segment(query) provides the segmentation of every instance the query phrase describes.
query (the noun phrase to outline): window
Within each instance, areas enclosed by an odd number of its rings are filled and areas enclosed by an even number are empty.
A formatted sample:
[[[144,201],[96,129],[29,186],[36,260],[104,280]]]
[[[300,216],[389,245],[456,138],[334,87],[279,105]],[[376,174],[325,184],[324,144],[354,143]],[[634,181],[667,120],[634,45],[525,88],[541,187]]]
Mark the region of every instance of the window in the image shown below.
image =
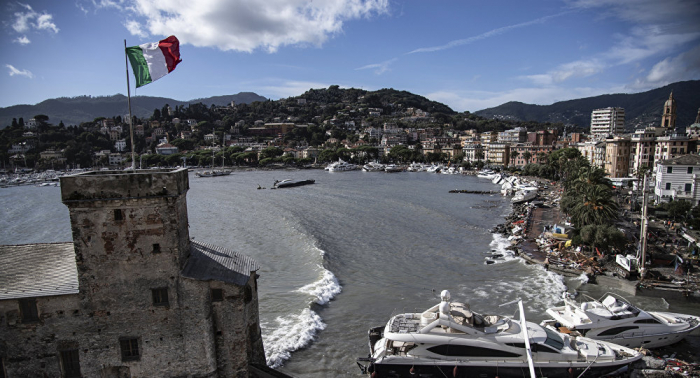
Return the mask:
[[[447,356],[480,357],[521,357],[521,354],[509,352],[501,350],[471,346],[461,345],[439,345],[427,349],[430,351],[437,354]]]
[[[114,212],[114,220],[117,221],[122,221],[123,219],[123,214],[121,209],[115,209]]]
[[[158,288],[152,289],[152,293],[153,305],[156,306],[167,306],[169,305],[168,296],[168,288],[166,287],[164,288]]]
[[[546,337],[545,344],[546,344],[557,349],[557,350],[561,350],[564,346],[564,342],[563,340],[558,334],[551,330],[545,327],[544,329],[547,335],[547,339]]]
[[[124,337],[119,339],[120,345],[122,362],[131,361],[136,361],[140,359],[139,351],[138,338],[132,337]]]
[[[634,329],[638,329],[640,327],[634,326],[626,326],[622,327],[617,327],[609,329],[598,334],[598,336],[602,336],[617,335],[626,331]]]
[[[20,315],[21,315],[22,323],[30,323],[39,321],[38,311],[36,302],[36,298],[25,298],[19,299]]]
[[[63,378],[72,378],[81,377],[79,359],[79,352],[76,348],[71,350],[65,350],[59,352]]]
[[[688,167],[687,170],[687,174],[692,174],[693,172],[693,167]]]
[[[669,182],[670,183],[666,183],[665,189],[668,190],[672,189],[671,188],[671,183]]]
[[[637,324],[660,324],[660,322],[658,320],[654,319],[641,319],[643,320],[638,320],[633,323]]]
[[[692,184],[690,183],[686,183],[685,186],[685,190],[686,192],[690,192],[692,189]]]
[[[154,242],[153,247],[152,253],[160,253],[161,251],[159,243],[155,243]]]
[[[673,173],[672,170],[673,167],[669,167],[671,166],[667,167],[667,172],[665,173]]]
[[[214,302],[219,302],[223,301],[224,298],[222,289],[211,289],[211,293],[210,291],[211,297],[211,301]]]

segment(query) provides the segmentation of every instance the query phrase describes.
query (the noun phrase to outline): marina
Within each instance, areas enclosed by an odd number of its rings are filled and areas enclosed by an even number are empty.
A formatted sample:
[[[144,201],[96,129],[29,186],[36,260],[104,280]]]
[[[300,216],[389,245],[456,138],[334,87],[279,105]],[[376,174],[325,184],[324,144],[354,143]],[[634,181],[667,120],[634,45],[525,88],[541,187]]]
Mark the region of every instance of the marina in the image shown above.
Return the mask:
[[[563,291],[578,292],[600,297],[608,288],[586,283],[580,274],[565,277],[538,264],[528,264],[512,252],[513,241],[492,230],[515,211],[510,199],[498,193],[450,195],[449,191],[456,188],[487,192],[499,189],[492,182],[473,175],[438,175],[425,172],[406,172],[394,174],[368,173],[357,170],[331,174],[323,170],[284,171],[288,177],[302,175],[316,183],[301,190],[270,191],[257,189],[258,183],[273,182],[281,171],[241,170],[216,180],[199,178],[191,172],[188,205],[191,238],[206,240],[245,253],[261,263],[259,284],[261,325],[268,365],[293,377],[355,377],[359,374],[355,359],[367,355],[367,329],[385,322],[394,314],[429,308],[438,300],[435,290],[446,289],[484,314],[500,314],[514,318],[512,308],[505,312],[498,304],[521,299],[527,320],[536,324],[551,318],[544,310],[560,305]],[[66,211],[58,197],[58,188],[26,186],[6,188],[0,191],[0,203],[4,210],[0,222],[3,244],[20,244],[71,240]],[[697,305],[651,297],[636,296],[629,298],[633,305],[646,310],[700,315]],[[497,263],[485,265],[484,257],[498,255]],[[540,214],[535,206],[530,214]]]

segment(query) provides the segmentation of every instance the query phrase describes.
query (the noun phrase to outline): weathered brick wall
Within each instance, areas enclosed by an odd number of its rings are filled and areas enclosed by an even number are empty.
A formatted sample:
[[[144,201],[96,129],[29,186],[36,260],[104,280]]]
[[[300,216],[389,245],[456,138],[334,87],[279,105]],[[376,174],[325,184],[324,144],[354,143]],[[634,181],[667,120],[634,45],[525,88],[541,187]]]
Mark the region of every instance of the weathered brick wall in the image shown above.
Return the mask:
[[[188,185],[187,170],[147,174],[81,175],[61,179],[62,199],[69,209],[78,269],[80,294],[37,298],[40,322],[25,324],[19,322],[18,300],[0,301],[0,355],[6,356],[8,376],[38,376],[61,377],[58,353],[62,348],[78,349],[82,377],[248,377],[248,362],[265,363],[258,313],[257,288],[254,275],[245,286],[188,279],[179,275],[189,253],[189,241],[186,196]],[[119,339],[132,336],[138,339],[139,359],[132,361],[122,361]],[[152,290],[167,287],[168,306],[153,305]],[[225,301],[212,303],[210,293],[211,287],[223,288]]]

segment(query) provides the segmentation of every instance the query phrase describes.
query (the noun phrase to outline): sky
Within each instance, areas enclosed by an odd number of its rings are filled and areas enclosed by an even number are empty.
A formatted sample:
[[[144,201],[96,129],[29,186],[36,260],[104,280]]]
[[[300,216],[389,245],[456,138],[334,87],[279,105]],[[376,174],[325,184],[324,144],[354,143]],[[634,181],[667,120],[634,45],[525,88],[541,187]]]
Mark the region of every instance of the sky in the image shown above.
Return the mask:
[[[127,94],[127,72],[124,47],[159,41],[173,34],[179,39],[182,62],[168,75],[137,90],[130,72],[131,96],[161,96],[183,101],[250,91],[273,100],[298,96],[308,90],[335,86],[373,90],[388,88],[408,91],[445,104],[457,111],[476,111],[513,101],[542,105],[603,94],[644,92],[674,82],[700,79],[700,0],[683,0],[306,0],[45,0],[1,2],[0,81],[0,107],[38,103],[49,98]]]

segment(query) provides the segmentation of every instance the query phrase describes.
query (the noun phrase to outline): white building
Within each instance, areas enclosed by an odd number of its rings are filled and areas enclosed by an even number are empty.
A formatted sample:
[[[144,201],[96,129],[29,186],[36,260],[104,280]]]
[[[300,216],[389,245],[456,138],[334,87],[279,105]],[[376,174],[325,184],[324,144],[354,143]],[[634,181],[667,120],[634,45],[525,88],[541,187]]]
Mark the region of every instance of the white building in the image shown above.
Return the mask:
[[[119,139],[115,144],[115,149],[120,152],[123,152],[126,148],[126,140],[124,139]]]
[[[684,155],[676,158],[660,161],[657,166],[656,171],[656,180],[654,188],[654,193],[656,202],[667,202],[673,200],[683,200],[690,201],[694,207],[700,200],[700,191],[698,187],[700,183],[700,155]]]
[[[625,112],[623,108],[615,107],[607,107],[609,108],[598,109],[594,110],[591,115],[591,126],[590,133],[595,137],[599,137],[603,138],[610,135],[617,134],[621,134],[624,132]]]

